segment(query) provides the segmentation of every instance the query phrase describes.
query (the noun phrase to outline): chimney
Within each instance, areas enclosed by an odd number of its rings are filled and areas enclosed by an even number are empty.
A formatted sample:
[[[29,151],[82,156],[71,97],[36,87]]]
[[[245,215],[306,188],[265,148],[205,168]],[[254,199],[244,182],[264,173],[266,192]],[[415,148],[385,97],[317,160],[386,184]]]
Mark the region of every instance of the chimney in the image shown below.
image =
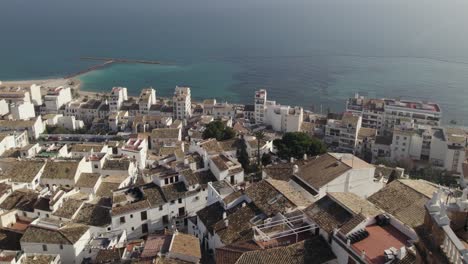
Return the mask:
[[[293,168],[293,174],[297,174],[299,172],[299,168],[298,165],[294,165]]]
[[[224,220],[225,227],[228,227],[229,225],[229,220],[227,219]]]
[[[304,153],[303,158],[305,160],[309,159],[308,158],[306,153]]]
[[[242,207],[246,207],[246,202],[243,202],[242,205]]]
[[[361,255],[361,259],[363,259],[363,261],[366,257],[366,252],[363,250],[362,249]]]
[[[291,157],[290,159],[290,163],[294,163],[294,159],[295,161],[294,157]]]
[[[227,217],[227,213],[225,212],[223,212],[223,219],[226,219]]]

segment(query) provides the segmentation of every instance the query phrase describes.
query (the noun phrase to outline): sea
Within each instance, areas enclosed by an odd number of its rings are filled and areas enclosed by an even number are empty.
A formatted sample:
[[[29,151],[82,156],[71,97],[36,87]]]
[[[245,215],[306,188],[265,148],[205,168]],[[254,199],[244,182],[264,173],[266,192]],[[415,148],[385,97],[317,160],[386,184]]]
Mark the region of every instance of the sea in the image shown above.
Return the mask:
[[[114,86],[124,86],[135,96],[143,87],[155,87],[159,96],[171,96],[176,85],[191,86],[194,99],[215,98],[220,102],[253,103],[254,90],[267,88],[269,99],[282,104],[301,105],[316,112],[343,111],[346,99],[358,93],[367,96],[435,101],[441,105],[445,124],[455,120],[460,125],[468,125],[468,1],[464,0],[439,1],[435,0],[249,0],[82,0],[78,1],[60,0],[0,0],[0,80],[45,79],[65,76],[82,70],[98,63],[79,59],[87,56],[150,60],[161,61],[160,65],[138,64],[117,64],[81,75],[82,89],[97,92],[108,91]]]

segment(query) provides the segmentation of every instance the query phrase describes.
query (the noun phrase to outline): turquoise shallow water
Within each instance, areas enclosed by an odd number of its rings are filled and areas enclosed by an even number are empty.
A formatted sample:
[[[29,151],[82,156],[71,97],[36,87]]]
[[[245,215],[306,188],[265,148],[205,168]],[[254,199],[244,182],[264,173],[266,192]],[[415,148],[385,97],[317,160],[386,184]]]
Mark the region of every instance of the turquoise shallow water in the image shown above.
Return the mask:
[[[95,63],[79,59],[84,56],[158,60],[167,63],[163,65],[119,64],[81,76],[85,90],[108,91],[113,86],[127,86],[132,94],[137,94],[142,87],[155,86],[159,95],[170,96],[176,84],[192,86],[194,98],[214,97],[234,102],[251,103],[254,90],[261,88],[268,89],[270,97],[284,104],[297,104],[316,110],[329,108],[333,111],[343,111],[345,99],[357,92],[370,96],[411,98],[437,101],[442,105],[446,123],[452,119],[468,126],[468,46],[467,17],[468,1],[406,0],[381,1],[369,0],[197,0],[136,0],[89,0],[73,1],[51,0],[0,1],[0,80],[10,80],[60,77],[85,69]]]
[[[185,85],[191,86],[193,90],[194,98],[216,98],[220,100],[226,100],[239,102],[241,99],[238,94],[227,88],[236,85],[232,73],[239,71],[235,66],[227,63],[205,63],[207,64],[179,65],[160,65],[138,64],[117,64],[110,67],[87,73],[79,78],[82,82],[82,89],[93,91],[109,91],[114,86],[123,86],[128,88],[130,94],[137,95],[142,88],[147,87],[151,87],[156,88],[158,95],[166,96],[170,96],[173,92],[176,85],[182,86]]]

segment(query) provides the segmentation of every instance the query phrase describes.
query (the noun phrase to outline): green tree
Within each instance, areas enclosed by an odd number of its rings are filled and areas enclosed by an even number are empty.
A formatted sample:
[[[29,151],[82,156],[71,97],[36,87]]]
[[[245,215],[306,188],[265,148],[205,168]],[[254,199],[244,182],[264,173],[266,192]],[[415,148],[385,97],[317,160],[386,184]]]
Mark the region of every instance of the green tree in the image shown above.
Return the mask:
[[[261,144],[265,137],[265,135],[263,131],[259,131],[255,133],[255,135],[257,142],[257,167],[260,172],[261,172],[262,168],[261,169],[261,165],[260,150]]]
[[[246,140],[242,137],[241,141],[240,139],[239,147],[237,155],[237,158],[239,162],[242,166],[245,171],[249,171],[250,167],[250,160],[248,155],[247,148],[245,141]]]
[[[220,141],[222,140],[226,140],[234,138],[236,134],[234,130],[232,128],[228,127],[222,122],[218,120],[215,121],[211,122],[206,126],[206,128],[202,135],[204,139],[213,138],[215,138]]]
[[[266,166],[272,163],[272,158],[270,154],[266,153],[265,152],[262,156],[261,161],[263,166]]]
[[[291,157],[298,159],[303,158],[304,154],[308,155],[313,156],[325,153],[327,150],[325,144],[320,140],[316,138],[312,137],[305,133],[301,132],[288,132],[283,135],[282,139],[276,139],[273,143],[278,151],[278,156],[283,159],[287,159]]]

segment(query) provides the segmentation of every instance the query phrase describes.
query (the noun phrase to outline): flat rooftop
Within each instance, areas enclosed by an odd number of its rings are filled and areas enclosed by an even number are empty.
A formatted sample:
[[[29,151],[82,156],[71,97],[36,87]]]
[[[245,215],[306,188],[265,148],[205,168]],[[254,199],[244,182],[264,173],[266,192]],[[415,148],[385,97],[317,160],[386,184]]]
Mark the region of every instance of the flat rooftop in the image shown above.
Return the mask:
[[[390,225],[384,226],[372,225],[365,228],[369,232],[369,236],[363,240],[362,240],[351,245],[360,255],[363,250],[366,254],[366,257],[369,262],[377,264],[381,264],[385,263],[385,255],[384,251],[392,247],[396,248],[398,250],[402,247],[406,246],[407,242],[410,238],[405,235],[398,230],[394,227]]]
[[[427,111],[437,113],[441,112],[441,110],[438,104],[430,102],[415,101],[401,100],[386,99],[384,103],[388,106],[402,108]]]

